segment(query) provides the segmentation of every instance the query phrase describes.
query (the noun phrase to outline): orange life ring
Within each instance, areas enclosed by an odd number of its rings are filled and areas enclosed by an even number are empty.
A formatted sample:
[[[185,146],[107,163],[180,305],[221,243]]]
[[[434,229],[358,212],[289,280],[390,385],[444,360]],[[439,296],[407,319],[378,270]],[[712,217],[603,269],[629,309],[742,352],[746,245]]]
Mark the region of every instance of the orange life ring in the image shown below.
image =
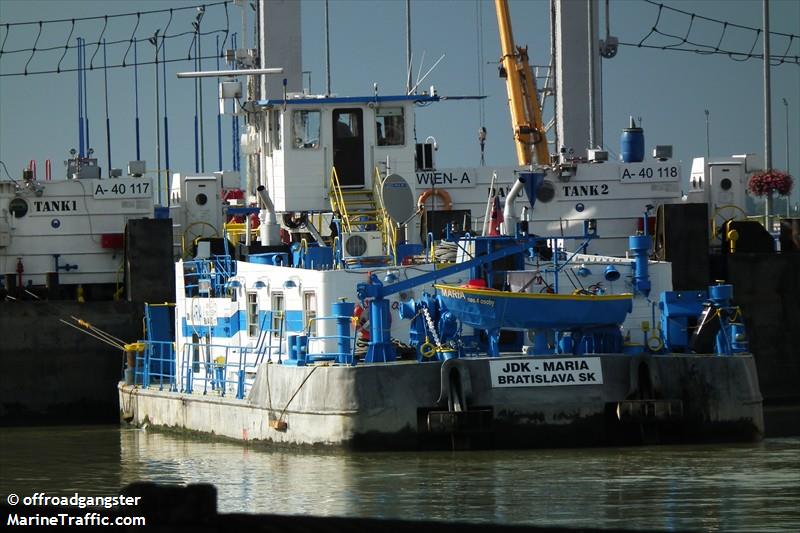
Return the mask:
[[[425,209],[425,203],[430,197],[434,195],[439,198],[443,205],[444,210],[452,210],[452,201],[449,193],[444,189],[428,189],[422,193],[421,193],[417,200],[417,205],[419,209]]]

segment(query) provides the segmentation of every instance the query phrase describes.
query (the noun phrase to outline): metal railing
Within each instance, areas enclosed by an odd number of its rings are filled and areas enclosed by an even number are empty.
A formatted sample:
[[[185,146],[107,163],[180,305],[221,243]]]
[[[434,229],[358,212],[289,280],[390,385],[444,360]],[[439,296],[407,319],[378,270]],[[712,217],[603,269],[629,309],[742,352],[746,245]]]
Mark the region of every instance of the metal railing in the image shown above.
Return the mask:
[[[309,319],[305,332],[308,339],[308,346],[312,346],[312,342],[318,341],[335,340],[338,347],[346,342],[349,347],[348,351],[319,352],[317,353],[311,352],[303,355],[309,362],[334,361],[340,364],[354,365],[356,361],[355,353],[357,334],[357,328],[352,328],[352,317],[346,316],[330,316],[328,317],[316,317]],[[311,332],[317,321],[348,320],[351,324],[351,333],[347,336],[335,334],[336,335],[312,335]]]
[[[224,236],[234,242],[239,242],[243,239],[240,238],[248,233],[247,223],[232,222],[228,222],[224,224]],[[255,241],[258,239],[259,229],[251,226],[249,230],[251,240]]]
[[[257,361],[259,353],[257,347],[241,347],[215,344],[195,343],[188,343],[183,346],[181,357],[181,392],[191,394],[200,387],[197,381],[202,382],[202,394],[206,396],[210,392],[217,392],[220,396],[224,397],[228,391],[235,391],[236,399],[243,399],[254,383],[257,369],[259,365]]]
[[[177,391],[175,368],[175,348],[173,342],[165,341],[145,341],[144,350],[137,353],[134,371],[134,383],[146,388],[156,384],[161,391],[166,385],[170,391]]]
[[[145,349],[137,353],[134,371],[134,383],[145,388],[157,385],[160,391],[166,387],[171,392],[193,393],[201,380],[203,394],[216,391],[223,397],[227,391],[235,391],[237,399],[243,399],[253,384],[258,367],[264,362],[271,363],[273,354],[277,356],[276,361],[280,361],[283,351],[284,313],[280,311],[269,311],[262,316],[258,337],[255,346],[245,347],[203,343],[185,343],[182,348],[179,373],[176,372],[177,359],[174,342],[149,340],[141,342]],[[275,318],[277,318],[277,328],[272,328]],[[179,392],[178,387],[179,382],[181,387]]]
[[[229,255],[215,255],[208,259],[201,259],[185,261],[183,265],[185,283],[184,285],[186,296],[198,295],[200,291],[200,282],[204,280],[208,280],[211,295],[219,295],[223,293],[224,284],[232,277],[236,275],[236,264]]]
[[[382,180],[379,168],[375,166],[375,177],[373,180],[373,196],[378,199],[378,218],[383,237],[385,248],[388,253],[393,259],[394,264],[397,264],[396,242],[397,240],[397,229],[393,221],[386,211],[384,199],[382,193]]]
[[[336,214],[338,213],[342,221],[342,230],[349,232],[352,230],[344,198],[336,169],[332,166],[330,180],[330,198],[331,210]]]

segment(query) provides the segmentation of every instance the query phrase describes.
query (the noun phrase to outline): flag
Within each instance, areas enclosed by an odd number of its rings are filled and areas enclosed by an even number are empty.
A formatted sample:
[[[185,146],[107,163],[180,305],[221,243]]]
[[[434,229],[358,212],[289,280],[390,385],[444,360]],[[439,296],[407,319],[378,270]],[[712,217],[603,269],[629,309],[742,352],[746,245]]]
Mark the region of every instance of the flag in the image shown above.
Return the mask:
[[[495,195],[493,201],[490,217],[488,236],[496,236],[500,235],[500,226],[504,221],[503,213],[499,197]]]

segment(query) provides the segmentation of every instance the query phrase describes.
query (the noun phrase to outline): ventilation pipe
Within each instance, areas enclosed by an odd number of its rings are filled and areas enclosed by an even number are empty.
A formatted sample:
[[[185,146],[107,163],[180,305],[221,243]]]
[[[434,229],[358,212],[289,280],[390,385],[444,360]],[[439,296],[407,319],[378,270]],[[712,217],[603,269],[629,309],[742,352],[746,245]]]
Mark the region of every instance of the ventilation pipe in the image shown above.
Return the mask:
[[[505,230],[505,234],[511,236],[515,235],[517,224],[519,219],[516,215],[514,208],[514,203],[517,196],[523,188],[525,184],[524,178],[519,177],[509,192],[506,197],[503,215],[503,219]]]
[[[256,191],[259,201],[261,209],[259,213],[260,227],[259,225],[260,235],[260,241],[263,246],[275,246],[280,244],[280,227],[276,218],[274,205],[263,185],[259,185]]]

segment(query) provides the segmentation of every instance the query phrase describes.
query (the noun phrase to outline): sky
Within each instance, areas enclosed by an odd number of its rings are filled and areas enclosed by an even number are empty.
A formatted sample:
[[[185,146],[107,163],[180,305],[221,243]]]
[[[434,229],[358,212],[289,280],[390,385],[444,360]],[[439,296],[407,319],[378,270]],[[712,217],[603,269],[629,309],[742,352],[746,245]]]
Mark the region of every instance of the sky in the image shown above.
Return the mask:
[[[619,153],[619,134],[631,115],[642,119],[648,149],[657,144],[673,144],[675,158],[684,161],[684,176],[688,176],[692,157],[706,155],[706,109],[711,157],[764,152],[762,61],[734,61],[726,56],[622,46],[615,58],[602,60],[604,141],[612,157]],[[487,127],[486,165],[509,166],[516,162],[504,81],[497,77],[499,46],[493,1],[485,0],[411,0],[413,78],[425,73],[441,56],[445,57],[421,84],[422,89],[434,85],[440,95],[477,95],[482,84],[486,98],[482,107],[475,101],[442,102],[418,111],[417,139],[435,136],[438,146],[437,165],[443,167],[479,165],[478,130]],[[64,176],[63,161],[78,144],[77,73],[67,73],[0,77],[0,158],[16,178],[30,159],[36,159],[42,176],[45,159],[52,159],[54,176]],[[343,96],[371,94],[377,82],[381,94],[401,94],[405,86],[405,2],[401,0],[330,0],[331,92]],[[200,1],[139,0],[1,0],[0,9],[0,74],[18,72],[56,69],[71,29],[71,23],[45,24],[37,44],[38,25],[19,26],[12,23],[119,14],[199,5]],[[113,166],[122,168],[135,157],[135,107],[137,75],[142,158],[155,170],[155,84],[153,65],[108,69],[108,102]],[[800,175],[800,65],[787,63],[772,67],[772,166]],[[167,64],[167,108],[171,169],[194,172],[194,82],[175,78],[175,72],[194,70],[193,60]],[[120,63],[132,34],[141,39],[166,26],[170,13],[142,16],[134,34],[135,16],[76,23],[70,43],[79,35],[96,42],[100,35],[123,43],[108,47],[108,64]],[[509,0],[515,42],[528,47],[533,65],[549,62],[548,3],[544,0]],[[325,88],[324,1],[306,0],[301,5],[304,71],[310,71],[311,92],[322,93]],[[750,27],[761,27],[762,0],[661,0],[662,4],[709,18]],[[90,142],[104,169],[107,164],[103,49],[86,51],[94,68],[86,73]],[[610,0],[609,30],[622,42],[638,43],[655,24],[659,7],[641,0]],[[216,81],[204,81],[205,171],[218,169]],[[800,0],[770,0],[771,31],[800,35]],[[229,4],[227,24],[224,9],[209,2],[202,24],[203,32],[227,27],[241,35],[241,10]],[[714,46],[719,38],[721,25],[697,18],[689,40]],[[753,46],[753,32],[730,27],[720,48],[746,52]],[[690,16],[664,11],[657,27],[666,33],[684,34]],[[232,168],[232,133],[230,118],[222,117],[223,168]],[[177,11],[168,33],[190,32],[195,10]],[[188,56],[190,37],[166,41],[169,58]],[[202,37],[203,56],[216,48],[221,32]],[[138,60],[152,59],[153,47],[146,42],[137,45]],[[70,49],[60,63],[64,68],[76,66],[75,49]],[[788,41],[772,38],[772,54],[783,54]],[[9,53],[13,50],[30,48],[58,47],[55,51]],[[800,39],[794,39],[789,54],[800,55]],[[215,70],[215,60],[207,59],[202,67]],[[792,202],[798,202],[800,185],[796,185]],[[161,93],[160,110],[163,117],[165,101]],[[131,62],[133,50],[128,50],[127,63]],[[669,44],[665,39],[646,42]],[[753,53],[761,53],[760,40]],[[787,115],[789,148],[787,163]]]

